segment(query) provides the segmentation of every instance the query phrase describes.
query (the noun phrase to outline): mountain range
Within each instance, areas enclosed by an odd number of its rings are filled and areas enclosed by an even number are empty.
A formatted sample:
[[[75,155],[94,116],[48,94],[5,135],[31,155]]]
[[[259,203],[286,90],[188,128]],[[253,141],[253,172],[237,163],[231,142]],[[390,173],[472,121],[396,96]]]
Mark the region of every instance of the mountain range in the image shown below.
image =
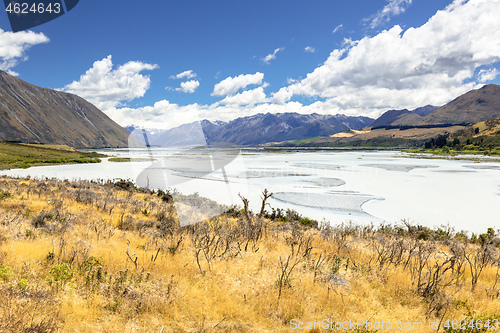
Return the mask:
[[[77,148],[127,147],[147,143],[153,146],[179,146],[210,145],[214,146],[257,145],[273,143],[307,140],[313,145],[316,137],[321,137],[322,146],[343,141],[356,140],[361,143],[368,136],[373,142],[377,142],[377,136],[406,138],[419,136],[421,140],[427,136],[459,130],[469,124],[500,118],[500,86],[492,84],[468,92],[440,107],[428,105],[414,110],[389,110],[375,120],[367,117],[357,116],[286,113],[264,113],[238,118],[228,122],[204,120],[186,124],[167,130],[144,129],[134,126],[123,128],[90,103],[75,95],[50,89],[38,87],[0,71],[0,141],[67,145]],[[129,142],[130,132],[136,137]],[[413,134],[408,135],[407,129],[413,129]]]
[[[217,121],[213,122],[206,120],[182,125],[165,131],[160,135],[151,130],[147,131],[150,145],[155,146],[185,146],[204,145],[208,144],[213,146],[254,145],[292,140],[298,140],[321,136],[327,136],[350,129],[360,129],[373,122],[373,118],[363,117],[352,117],[341,115],[321,115],[316,113],[307,115],[295,113],[261,114],[243,117],[227,122]],[[137,139],[144,142],[142,130],[138,131],[137,127],[128,127]]]
[[[5,141],[29,143],[58,144],[67,145],[77,148],[128,147],[129,132],[117,124],[101,111],[79,96],[33,85],[0,71],[0,141]]]

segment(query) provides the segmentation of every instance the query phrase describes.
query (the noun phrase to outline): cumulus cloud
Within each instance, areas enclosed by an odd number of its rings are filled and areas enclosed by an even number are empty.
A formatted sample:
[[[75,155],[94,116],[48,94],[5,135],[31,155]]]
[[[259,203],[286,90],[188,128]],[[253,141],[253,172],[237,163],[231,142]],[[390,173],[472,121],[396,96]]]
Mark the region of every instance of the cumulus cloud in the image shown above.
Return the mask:
[[[279,48],[275,49],[273,53],[269,54],[265,57],[261,59],[264,63],[269,64],[271,60],[277,59],[276,58],[276,54],[284,50],[284,47]]]
[[[200,116],[200,111],[209,107],[207,106],[197,105],[196,103],[184,106],[179,105],[165,100],[161,100],[150,106],[135,108],[124,107],[120,108],[113,108],[106,111],[107,115],[109,116],[118,123],[123,126],[134,125],[144,126],[149,128],[166,129],[172,128],[180,125],[202,119]]]
[[[254,74],[242,74],[236,77],[228,77],[214,86],[214,90],[211,96],[220,96],[231,95],[235,93],[240,89],[245,88],[250,85],[261,85],[265,74],[258,72]]]
[[[143,96],[149,88],[150,84],[150,77],[139,73],[145,70],[152,70],[158,68],[158,65],[132,61],[113,69],[112,57],[111,55],[103,59],[95,62],[93,65],[86,73],[81,76],[79,80],[66,85],[62,90],[81,96],[103,110],[111,109],[120,105],[124,101],[129,101]]]
[[[176,88],[176,91],[178,91],[186,93],[192,93],[198,88],[200,84],[199,81],[195,80],[190,80],[186,82],[182,82],[180,85],[182,86],[180,88]]]
[[[370,21],[369,24],[370,28],[374,29],[379,26],[389,21],[391,17],[396,16],[404,12],[411,4],[413,0],[388,0],[389,3],[381,10],[369,19],[364,20],[366,21]]]
[[[313,47],[308,46],[304,48],[305,52],[311,53],[315,53],[316,51],[317,50]]]
[[[267,99],[264,90],[264,85],[255,89],[251,90],[244,91],[235,95],[226,97],[219,103],[225,105],[253,105],[266,102]]]
[[[34,45],[50,42],[49,38],[42,33],[37,33],[30,31],[23,31],[15,33],[11,32],[6,32],[0,29],[0,70],[6,71],[12,75],[18,75],[17,73],[10,70],[20,62],[29,59],[25,54],[28,49]]]
[[[477,87],[480,82],[497,75],[495,70],[479,72],[479,78],[475,73],[478,67],[494,64],[500,60],[500,4],[500,0],[471,0],[467,2],[457,0],[446,8],[438,12],[421,27],[408,29],[404,33],[401,27],[396,26],[373,37],[366,37],[358,41],[345,44],[343,48],[334,50],[324,64],[317,68],[304,79],[299,82],[281,89],[272,96],[273,102],[286,103],[295,95],[323,98],[336,105],[342,110],[352,110],[357,109],[360,113],[376,109],[383,111],[390,108],[410,108],[430,104],[440,105],[469,90]]]
[[[197,77],[197,74],[192,70],[187,70],[185,71],[180,73],[176,75],[173,75],[169,78],[174,79],[191,79]]]
[[[484,83],[495,79],[500,73],[496,68],[491,68],[493,69],[481,69],[478,74],[478,78],[479,82]]]

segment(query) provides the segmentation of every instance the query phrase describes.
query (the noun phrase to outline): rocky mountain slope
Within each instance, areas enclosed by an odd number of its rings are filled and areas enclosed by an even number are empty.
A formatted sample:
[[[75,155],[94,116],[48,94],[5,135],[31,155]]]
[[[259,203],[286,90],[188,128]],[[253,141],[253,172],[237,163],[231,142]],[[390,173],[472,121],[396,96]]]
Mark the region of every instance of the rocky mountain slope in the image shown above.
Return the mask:
[[[45,88],[38,87],[0,71],[0,141],[53,144],[63,144],[78,148],[128,147],[129,132],[117,124],[106,115],[90,103],[75,95]]]

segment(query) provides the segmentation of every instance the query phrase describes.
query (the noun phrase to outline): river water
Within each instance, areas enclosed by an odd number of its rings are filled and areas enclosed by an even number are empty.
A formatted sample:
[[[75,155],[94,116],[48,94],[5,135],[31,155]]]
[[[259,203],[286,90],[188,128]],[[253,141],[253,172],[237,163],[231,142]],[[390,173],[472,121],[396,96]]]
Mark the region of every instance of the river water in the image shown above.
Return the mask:
[[[123,149],[99,151],[109,155],[132,158],[132,162],[111,162],[106,159],[100,164],[44,166],[20,170],[0,171],[7,175],[57,178],[62,179],[129,179],[141,186],[152,188],[176,189],[184,194],[196,193],[226,205],[236,204],[241,206],[241,200],[238,194],[250,200],[250,207],[255,211],[260,210],[262,190],[267,189],[274,194],[268,201],[271,207],[296,210],[304,216],[336,224],[348,221],[359,223],[397,223],[403,219],[430,227],[449,225],[460,231],[485,232],[488,227],[500,228],[500,162],[477,162],[458,160],[404,158],[405,153],[386,151],[300,151],[249,149],[240,150],[174,149],[158,148],[154,149]]]

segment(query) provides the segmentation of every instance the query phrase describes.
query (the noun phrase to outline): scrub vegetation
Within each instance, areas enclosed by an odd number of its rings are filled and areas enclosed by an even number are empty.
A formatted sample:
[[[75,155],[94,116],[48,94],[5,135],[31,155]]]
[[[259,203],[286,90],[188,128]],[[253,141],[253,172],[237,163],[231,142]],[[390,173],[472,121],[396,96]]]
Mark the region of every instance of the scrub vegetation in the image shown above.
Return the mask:
[[[291,319],[304,323],[328,320],[339,322],[359,319],[389,322],[423,322],[422,332],[430,332],[427,322],[439,320],[443,323],[438,331],[459,332],[444,326],[447,319],[480,319],[491,326],[500,318],[500,270],[497,231],[492,228],[479,235],[458,232],[449,227],[431,229],[402,221],[396,225],[362,226],[346,223],[334,225],[305,218],[296,212],[269,208],[266,200],[273,194],[263,191],[261,209],[257,212],[249,211],[247,198],[241,197],[243,207],[231,207],[226,213],[193,225],[180,227],[175,211],[184,205],[175,193],[137,188],[130,181],[64,181],[52,179],[22,179],[1,177],[0,185],[0,332],[289,332]],[[186,201],[205,200],[198,196],[182,196]],[[359,328],[348,332],[373,332],[378,331]],[[487,332],[493,329],[470,330],[460,332]]]

